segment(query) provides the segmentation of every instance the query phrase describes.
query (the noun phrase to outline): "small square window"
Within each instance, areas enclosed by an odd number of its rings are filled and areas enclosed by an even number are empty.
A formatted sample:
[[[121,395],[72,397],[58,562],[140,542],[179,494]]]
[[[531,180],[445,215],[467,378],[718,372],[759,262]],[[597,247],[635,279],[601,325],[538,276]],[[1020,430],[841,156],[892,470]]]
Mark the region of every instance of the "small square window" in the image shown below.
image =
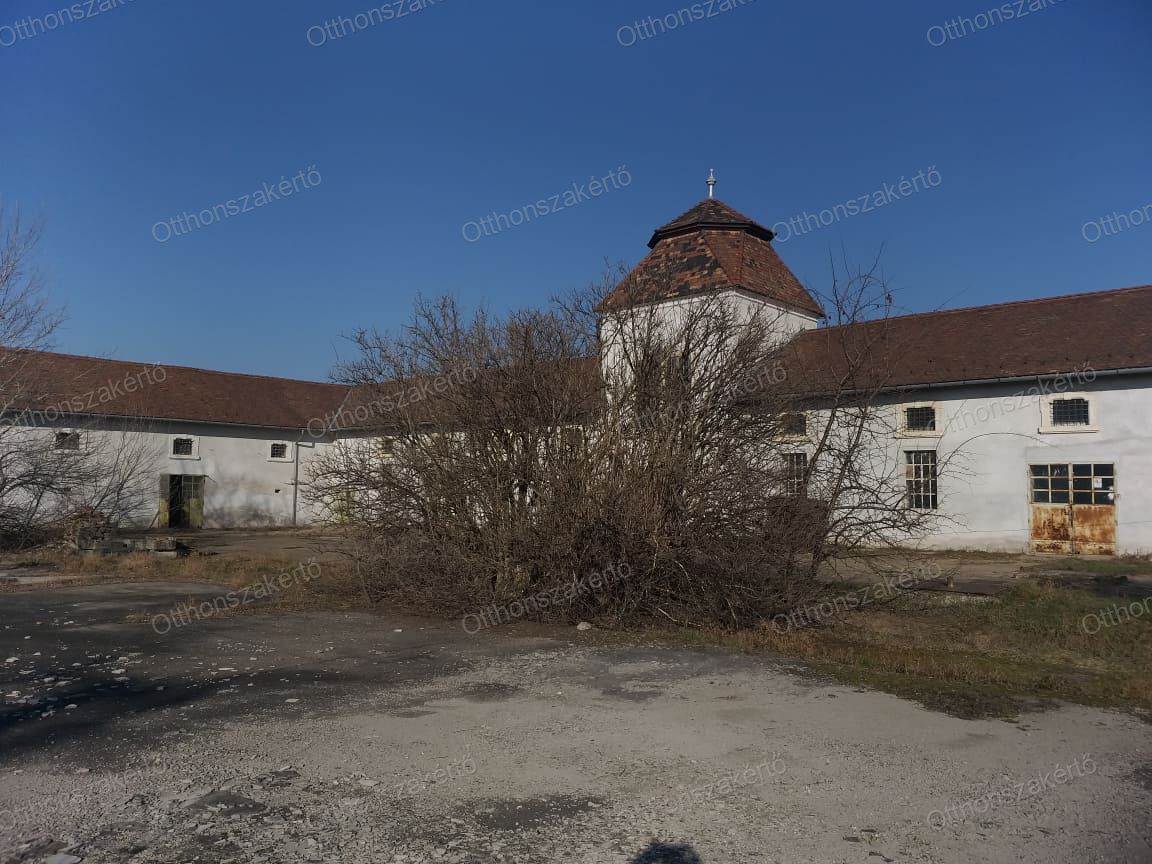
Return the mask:
[[[80,449],[80,433],[73,431],[55,432],[55,449],[77,451]]]
[[[905,428],[908,431],[927,432],[936,430],[936,411],[934,407],[928,406],[918,406],[905,409]]]
[[[172,440],[172,456],[194,456],[194,442],[192,438],[177,437]]]
[[[780,429],[782,434],[788,436],[805,436],[807,433],[807,426],[805,413],[799,412],[789,412],[780,415]]]
[[[270,458],[279,460],[288,458],[288,444],[279,442],[271,444],[270,449]]]
[[[1088,400],[1083,398],[1073,398],[1069,399],[1056,399],[1051,401],[1051,421],[1053,426],[1085,426],[1090,424],[1090,413]]]

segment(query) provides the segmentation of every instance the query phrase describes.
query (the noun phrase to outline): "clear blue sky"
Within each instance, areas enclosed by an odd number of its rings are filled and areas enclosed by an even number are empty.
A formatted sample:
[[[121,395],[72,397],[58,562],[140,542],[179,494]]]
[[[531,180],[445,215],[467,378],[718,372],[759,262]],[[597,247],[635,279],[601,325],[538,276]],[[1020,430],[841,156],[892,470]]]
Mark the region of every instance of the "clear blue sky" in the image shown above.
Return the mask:
[[[598,277],[605,259],[638,261],[652,229],[704,198],[707,169],[718,172],[717,197],[766,224],[845,203],[935,167],[940,184],[777,245],[801,280],[822,287],[832,252],[863,261],[885,244],[884,263],[902,305],[915,311],[1152,283],[1152,222],[1086,242],[1085,222],[1152,204],[1152,1],[1067,0],[956,38],[943,28],[953,18],[989,11],[995,0],[753,1],[721,13],[725,0],[697,5],[704,18],[646,38],[635,22],[692,8],[691,0],[446,0],[335,39],[309,27],[374,8],[357,0],[123,0],[119,7],[27,39],[4,27],[61,10],[69,0],[0,0],[0,46],[0,140],[0,196],[48,223],[43,258],[54,295],[69,313],[57,350],[323,380],[353,327],[401,323],[415,295],[449,292],[499,308],[531,304]],[[464,223],[553,196],[624,165],[632,183],[472,244],[463,239]],[[322,182],[281,199],[161,244],[155,223],[241,197],[313,166]]]

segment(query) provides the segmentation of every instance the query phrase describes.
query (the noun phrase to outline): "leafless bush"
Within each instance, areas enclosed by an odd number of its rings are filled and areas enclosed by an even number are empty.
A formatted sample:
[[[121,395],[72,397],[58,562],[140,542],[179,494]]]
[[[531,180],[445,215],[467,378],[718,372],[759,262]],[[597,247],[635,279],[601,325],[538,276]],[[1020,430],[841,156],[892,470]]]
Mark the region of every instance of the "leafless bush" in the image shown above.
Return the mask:
[[[873,403],[885,386],[870,352],[844,349],[832,365],[795,352],[786,316],[718,297],[699,297],[672,307],[608,298],[612,279],[591,292],[553,303],[547,310],[465,316],[453,300],[419,301],[413,319],[398,336],[365,330],[354,336],[359,358],[340,369],[339,378],[358,385],[357,398],[377,409],[352,437],[317,457],[306,494],[349,529],[366,597],[460,615],[478,607],[555,593],[610,565],[626,564],[629,576],[539,612],[561,620],[596,619],[616,626],[654,617],[702,626],[747,627],[811,597],[818,568],[842,550],[904,538],[919,529],[924,515],[905,507],[903,470],[875,450],[891,425]],[[835,289],[831,297],[837,315],[862,315],[865,295],[883,283],[866,272]],[[415,402],[397,397],[428,379],[452,383]]]

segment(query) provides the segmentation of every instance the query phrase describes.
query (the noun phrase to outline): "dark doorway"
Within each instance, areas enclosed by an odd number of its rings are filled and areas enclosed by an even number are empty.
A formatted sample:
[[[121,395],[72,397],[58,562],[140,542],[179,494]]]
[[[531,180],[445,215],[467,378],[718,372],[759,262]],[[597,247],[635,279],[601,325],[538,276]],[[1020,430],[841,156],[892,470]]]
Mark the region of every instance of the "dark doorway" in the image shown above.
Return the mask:
[[[176,529],[200,529],[203,524],[204,478],[199,476],[177,475],[166,475],[162,480],[161,526]]]

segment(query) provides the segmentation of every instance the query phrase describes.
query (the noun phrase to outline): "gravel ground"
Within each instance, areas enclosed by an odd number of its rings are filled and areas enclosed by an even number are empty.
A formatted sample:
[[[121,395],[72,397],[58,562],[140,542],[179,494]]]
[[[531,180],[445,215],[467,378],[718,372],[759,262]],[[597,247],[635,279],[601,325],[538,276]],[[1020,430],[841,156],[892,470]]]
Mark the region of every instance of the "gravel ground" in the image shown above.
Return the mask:
[[[543,862],[720,864],[724,862],[1152,862],[1152,726],[1126,713],[1068,706],[1011,720],[958,720],[888,695],[817,682],[783,661],[713,652],[605,647],[594,632],[513,638],[414,619],[325,614],[236,616],[199,621],[161,635],[142,619],[179,601],[216,594],[211,586],[141,584],[0,594],[0,862],[101,862]]]

